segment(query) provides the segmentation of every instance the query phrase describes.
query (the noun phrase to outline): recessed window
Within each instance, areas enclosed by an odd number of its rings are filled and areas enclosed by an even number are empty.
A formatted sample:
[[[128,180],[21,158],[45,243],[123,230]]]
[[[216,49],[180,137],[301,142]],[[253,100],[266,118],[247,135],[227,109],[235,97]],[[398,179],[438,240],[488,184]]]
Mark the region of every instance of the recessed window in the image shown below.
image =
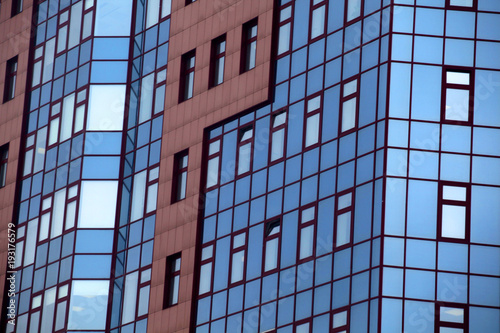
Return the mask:
[[[275,221],[267,222],[265,228],[265,235],[264,240],[265,244],[264,267],[265,272],[271,271],[278,268],[279,245],[280,225],[280,219]]]
[[[226,50],[226,35],[224,35],[212,41],[211,59],[210,76],[210,81],[209,86],[212,87],[216,86],[222,83],[224,79],[225,54]]]
[[[181,70],[180,87],[180,91],[179,102],[187,100],[193,97],[194,83],[195,61],[195,50],[187,53],[182,56],[181,61]]]
[[[256,57],[257,35],[257,19],[255,19],[243,25],[242,48],[241,73],[245,72],[252,69],[256,67]]]
[[[299,246],[299,260],[306,259],[314,255],[314,240],[315,230],[316,212],[315,207],[312,207],[302,210],[301,215],[301,220],[299,235],[300,239]]]
[[[305,147],[311,147],[319,142],[320,126],[320,117],[322,105],[322,101],[321,96],[317,96],[312,98],[307,101],[306,109],[305,132]]]
[[[174,202],[185,199],[186,195],[187,178],[188,164],[188,152],[187,150],[174,155],[174,166],[173,185],[172,202]]]
[[[221,141],[222,140],[218,139],[209,143],[208,154],[209,158],[207,166],[207,173],[206,188],[209,188],[213,186],[218,184],[219,174],[220,155]]]
[[[290,41],[292,21],[292,12],[293,4],[292,2],[280,10],[279,36],[278,49],[278,55],[282,55],[286,53],[290,50]]]
[[[250,171],[251,163],[252,146],[253,132],[253,127],[248,127],[240,131],[240,137],[238,147],[238,157],[237,174],[240,175]]]
[[[346,309],[342,310],[341,308],[341,310],[334,313],[333,312],[332,319],[332,328],[331,332],[334,333],[345,333],[349,331],[349,311]]]
[[[359,96],[358,79],[353,79],[343,84],[342,87],[340,127],[340,134],[346,134],[351,132],[356,129],[357,124],[358,96]]]
[[[278,160],[284,157],[285,130],[286,118],[286,112],[282,112],[272,116],[271,142],[271,162]]]
[[[347,0],[346,13],[346,22],[349,22],[354,20],[358,18],[362,15],[362,1],[360,0]]]
[[[472,119],[473,101],[473,83],[471,71],[445,70],[443,80],[443,93],[442,118],[443,122],[459,124],[470,124]]]
[[[0,147],[0,188],[4,187],[6,184],[6,177],[7,163],[9,150],[8,149],[8,144],[7,144]]]
[[[185,3],[186,6],[190,4],[195,2],[197,0],[186,0]]]
[[[435,332],[440,333],[455,333],[466,332],[468,327],[468,309],[465,305],[461,304],[449,303],[436,303],[436,313]]]
[[[177,253],[168,257],[166,261],[165,291],[164,298],[164,302],[163,307],[166,308],[170,306],[178,304],[179,298],[180,268],[181,270],[181,253]]]
[[[351,229],[352,225],[354,208],[353,201],[353,191],[349,191],[341,193],[337,196],[337,208],[336,212],[335,235],[335,247],[337,248],[342,247],[351,243]]]
[[[12,17],[22,12],[23,6],[23,0],[12,0],[11,17]]]
[[[230,279],[231,283],[236,283],[244,279],[245,260],[246,246],[246,233],[244,232],[232,237],[233,244],[232,242],[231,258],[231,275]]]
[[[4,102],[6,102],[13,99],[15,95],[16,80],[17,76],[18,64],[18,57],[16,56],[7,61],[6,68],[5,82],[4,95]]]
[[[325,27],[326,5],[327,1],[316,0],[312,0],[311,24],[310,39],[314,39],[321,36],[325,33]]]
[[[469,231],[469,223],[470,219],[469,214],[470,201],[469,186],[465,184],[445,182],[440,184],[439,199],[439,210],[438,214],[439,224],[439,236],[449,240],[460,240],[464,241],[468,239]]]

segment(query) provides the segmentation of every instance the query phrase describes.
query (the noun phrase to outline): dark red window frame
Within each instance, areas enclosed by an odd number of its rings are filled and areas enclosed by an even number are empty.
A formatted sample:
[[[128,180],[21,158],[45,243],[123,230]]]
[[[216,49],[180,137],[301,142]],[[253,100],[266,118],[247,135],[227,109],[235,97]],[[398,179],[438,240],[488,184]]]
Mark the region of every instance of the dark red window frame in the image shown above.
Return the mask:
[[[180,103],[193,97],[194,93],[194,79],[196,58],[196,54],[195,49],[191,51],[186,53],[181,57],[181,67],[179,97],[179,103]],[[188,92],[191,91],[191,94]]]
[[[323,93],[318,93],[313,95],[308,98],[305,104],[305,110],[304,129],[303,134],[304,132],[303,142],[304,150],[309,150],[319,146],[321,142],[322,130],[322,114],[324,99]],[[308,119],[318,114],[319,119],[318,120],[318,137],[316,142],[312,144],[308,145],[306,141],[307,135],[307,123]],[[317,97],[319,97],[320,103],[318,108],[308,112],[308,105],[310,101]]]
[[[452,4],[452,0],[446,0],[445,7],[446,9],[455,10],[473,11],[477,10],[477,4],[478,0],[472,0],[472,6],[464,6],[454,5]]]
[[[18,56],[15,56],[7,61],[6,65],[6,69],[4,85],[4,97],[3,99],[4,103],[11,100],[15,97],[15,91],[17,75],[18,67]]]
[[[263,275],[268,275],[278,271],[280,268],[281,239],[281,224],[282,224],[280,219],[274,219],[265,223],[263,243],[264,244],[263,251],[262,269]],[[265,271],[265,265],[267,254],[267,242],[277,239],[277,264],[275,268]],[[271,233],[276,227],[280,229],[276,233],[272,234]]]
[[[285,159],[286,155],[286,141],[287,131],[286,131],[288,120],[288,109],[283,109],[276,112],[271,115],[270,133],[269,142],[270,142],[269,147],[269,158],[270,164],[275,164],[280,162]],[[273,160],[272,149],[274,141],[273,138],[274,133],[281,131],[283,129],[283,147],[282,156]],[[281,115],[284,114],[285,118],[284,123],[274,127],[274,121],[276,117]]]
[[[203,295],[207,294],[212,293],[213,280],[214,276],[214,267],[215,253],[216,243],[215,241],[211,241],[204,244],[201,248],[201,252],[206,248],[212,246],[212,255],[209,257],[200,261],[200,274],[201,272],[201,267],[205,265],[206,264],[211,264],[210,277],[210,283],[209,290],[206,291],[202,293],[200,293],[200,281],[198,281],[198,285],[194,286],[194,287],[199,298]],[[201,276],[200,279],[201,281]]]
[[[256,18],[248,22],[243,25],[242,34],[241,60],[240,65],[240,73],[244,73],[256,67],[256,54],[258,30],[258,19]],[[253,57],[254,64],[252,67],[250,61]],[[254,52],[251,51],[251,46],[254,45]],[[255,27],[255,35],[253,35],[252,31]]]
[[[245,175],[251,172],[252,171],[253,153],[253,141],[255,133],[254,134],[254,129],[253,125],[249,125],[251,126],[246,126],[240,129],[239,130],[238,137],[239,135],[237,147],[236,170],[236,176],[239,177],[243,175]],[[241,173],[239,173],[240,161],[241,152],[241,148],[248,144],[250,144],[250,148],[249,165],[248,170]],[[250,138],[243,140],[243,137],[245,133],[250,130],[253,132]]]
[[[438,187],[437,227],[437,239],[443,241],[448,241],[462,243],[468,243],[470,239],[470,229],[471,195],[471,189],[470,184],[466,183],[462,183],[445,181],[440,181]],[[449,205],[456,206],[465,207],[465,234],[464,238],[442,237],[442,211],[443,205]],[[451,186],[462,187],[466,189],[466,200],[464,201],[447,200],[443,199],[443,186]]]
[[[358,127],[359,110],[360,90],[360,76],[356,75],[342,82],[341,87],[340,95],[339,116],[339,137],[352,133],[356,131]],[[354,98],[356,99],[354,119],[354,125],[352,128],[342,131],[343,113],[343,103]],[[346,85],[354,81],[357,80],[356,85],[356,91],[344,97],[344,89]]]
[[[9,144],[6,144],[0,147],[0,188],[4,187],[6,184],[6,174],[8,158],[9,150]]]
[[[186,195],[187,185],[187,181],[188,167],[189,159],[188,150],[184,150],[174,155],[174,167],[172,181],[172,198],[171,202],[174,203],[181,200],[185,199]],[[184,163],[183,165],[185,157],[187,160],[184,166]],[[185,176],[185,182],[182,181]]]
[[[330,332],[333,333],[342,332],[346,331],[349,332],[350,326],[350,307],[343,307],[332,312],[331,319]],[[335,315],[343,312],[345,311],[347,312],[346,317],[346,323],[345,325],[334,328],[333,327],[333,319]]]
[[[360,0],[360,12],[359,16],[356,17],[349,20],[348,19],[348,3],[352,0],[347,0],[345,1],[344,12],[344,21],[346,26],[359,21],[363,18],[364,12],[364,0]]]
[[[346,248],[352,246],[353,240],[353,232],[355,200],[354,191],[352,188],[338,193],[335,198],[335,204],[336,210],[335,208],[334,223],[334,251],[338,251]],[[343,214],[347,213],[349,212],[351,213],[350,217],[349,232],[349,241],[348,243],[337,246],[338,220],[338,217]],[[351,205],[343,208],[338,210],[339,205],[338,201],[341,196],[351,193]]]
[[[441,120],[443,123],[459,125],[472,125],[473,121],[474,99],[474,74],[473,70],[467,68],[459,67],[443,67],[442,86],[441,109]],[[468,90],[469,92],[468,115],[468,119],[463,121],[459,120],[452,120],[446,119],[446,104],[447,90],[448,88],[455,89],[464,90]],[[449,72],[464,73],[469,74],[469,84],[467,85],[447,83],[447,73]]]
[[[236,286],[242,284],[246,281],[246,269],[248,253],[248,229],[242,230],[244,231],[233,234],[231,238],[231,247],[229,253],[230,263],[229,268],[229,272],[228,281],[230,286]],[[233,261],[233,255],[240,252],[243,251],[243,267],[242,276],[241,280],[236,281],[232,282],[232,275],[234,262]],[[243,245],[234,248],[234,239],[239,235],[244,235],[245,241]]]
[[[280,7],[278,16],[279,15],[280,15],[278,32],[278,46],[276,47],[277,57],[278,58],[284,57],[285,56],[291,53],[292,45],[293,23],[293,18],[294,2],[290,2]],[[288,41],[289,45],[288,50],[284,51],[283,52],[278,54],[279,50],[279,40],[281,28],[289,23],[290,25],[290,32],[288,37]],[[283,10],[288,9],[286,8],[290,8],[291,13],[290,17],[281,20],[281,14]]]
[[[299,215],[300,222],[298,228],[297,260],[297,264],[309,261],[316,258],[316,244],[317,228],[317,224],[318,212],[316,204],[312,204],[314,205],[310,205],[303,207],[300,211],[300,217]],[[311,255],[300,259],[300,248],[302,240],[302,230],[313,225],[312,246],[312,250]],[[306,222],[302,222],[302,215],[304,211],[309,209],[314,208],[314,216],[312,220]]]
[[[221,173],[220,168],[221,168],[222,150],[222,136],[219,136],[215,138],[210,140],[208,144],[207,155],[208,153],[207,162],[207,170],[206,168],[207,175],[207,179],[205,185],[205,187],[207,190],[214,187],[219,185]],[[208,173],[209,169],[208,167],[211,160],[216,159],[214,158],[218,158],[217,173],[216,178],[214,184],[207,186],[208,184],[208,178],[209,174]],[[219,141],[219,149],[218,151],[211,154],[210,153],[210,145],[218,141]]]
[[[226,33],[225,35],[220,36],[212,41],[211,50],[211,56],[209,78],[210,78],[209,87],[210,88],[214,87],[223,83],[224,81],[225,58],[226,52]],[[222,72],[222,79],[219,83],[219,80],[218,80],[220,72]]]
[[[313,42],[320,39],[324,37],[327,31],[327,27],[328,7],[328,1],[326,0],[319,1],[317,4],[314,4],[314,0],[311,0],[310,20],[309,27],[309,38],[310,42]],[[322,33],[317,36],[313,37],[312,34],[313,15],[314,11],[323,6],[325,6],[325,9],[323,23],[324,21],[323,33]]]
[[[168,256],[166,260],[166,268],[164,290],[164,294],[163,307],[164,309],[178,304],[180,278],[181,264],[182,266],[181,257],[181,252]],[[175,293],[173,289],[176,287],[175,281],[176,277],[179,281],[177,287],[177,300],[172,299]],[[180,268],[176,269],[177,260],[179,260],[179,267]]]
[[[464,333],[469,333],[469,321],[468,304],[453,303],[445,302],[435,302],[435,332],[439,332],[441,328],[455,328],[462,329]],[[441,320],[441,307],[446,307],[463,309],[464,313],[464,318],[463,323],[455,323]]]

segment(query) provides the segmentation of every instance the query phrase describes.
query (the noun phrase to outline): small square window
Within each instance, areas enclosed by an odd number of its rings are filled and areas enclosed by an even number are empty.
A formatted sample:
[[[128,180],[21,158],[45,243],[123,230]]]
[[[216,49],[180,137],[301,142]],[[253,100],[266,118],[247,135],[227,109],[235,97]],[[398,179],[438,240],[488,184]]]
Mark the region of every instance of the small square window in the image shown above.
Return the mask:
[[[193,97],[194,85],[195,61],[195,49],[183,55],[181,59],[181,69],[180,86],[179,103],[189,99]]]
[[[242,33],[243,32],[242,38],[241,65],[240,73],[242,73],[250,70],[256,67],[256,57],[257,35],[257,19],[253,19],[253,20],[243,25]]]
[[[188,171],[188,150],[178,153],[174,157],[174,172],[172,182],[173,180],[172,193],[172,203],[182,200],[186,198],[187,177]]]
[[[15,91],[17,75],[18,65],[18,57],[16,56],[7,61],[6,66],[5,82],[4,95],[4,102],[6,102],[13,99],[15,95]]]
[[[468,241],[470,225],[470,189],[468,184],[442,182],[439,186],[438,226],[438,236],[446,240],[463,241]]]
[[[443,82],[442,112],[441,117],[443,122],[447,123],[468,125],[472,123],[473,99],[473,87],[474,85],[472,72],[464,70],[446,69],[448,70],[444,70]]]
[[[6,184],[6,178],[7,164],[9,151],[8,148],[8,144],[7,144],[0,147],[0,188],[4,187]]]
[[[447,0],[447,6],[450,8],[459,8],[469,10],[475,9],[476,4],[476,0]]]
[[[163,308],[165,308],[178,304],[179,298],[179,285],[180,281],[181,259],[181,253],[177,253],[168,257],[166,261],[166,271],[164,288],[164,301]]]

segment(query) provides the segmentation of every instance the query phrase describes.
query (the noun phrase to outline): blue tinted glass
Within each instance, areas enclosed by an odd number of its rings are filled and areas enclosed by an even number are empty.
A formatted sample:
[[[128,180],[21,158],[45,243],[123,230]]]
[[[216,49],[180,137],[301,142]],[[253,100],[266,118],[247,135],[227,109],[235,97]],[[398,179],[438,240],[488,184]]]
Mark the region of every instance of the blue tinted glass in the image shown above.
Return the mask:
[[[84,157],[82,177],[90,179],[116,179],[118,178],[120,163],[120,157],[102,156],[88,156]]]
[[[129,54],[129,38],[94,38],[93,57],[94,60],[117,59],[127,59]]]
[[[285,188],[284,201],[284,212],[289,211],[298,208],[299,204],[300,187],[300,183],[295,183],[295,184],[288,186]]]
[[[75,255],[74,259],[74,263],[73,278],[104,278],[109,277],[111,265],[111,256],[105,255]]]

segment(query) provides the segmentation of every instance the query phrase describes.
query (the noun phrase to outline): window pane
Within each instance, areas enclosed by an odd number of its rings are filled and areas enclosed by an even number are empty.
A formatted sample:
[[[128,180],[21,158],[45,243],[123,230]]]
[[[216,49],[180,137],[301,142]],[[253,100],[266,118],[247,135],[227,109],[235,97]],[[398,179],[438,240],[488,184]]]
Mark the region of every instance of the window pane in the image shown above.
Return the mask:
[[[321,100],[321,97],[319,96],[316,97],[311,99],[307,102],[307,111],[308,113],[315,110],[319,109]]]
[[[242,142],[251,138],[253,134],[253,129],[249,129],[244,131],[242,137],[241,136],[240,142]]]
[[[294,332],[299,333],[308,333],[310,332],[309,327],[309,323],[304,323],[306,324],[302,324],[296,327],[296,331]]]
[[[87,130],[102,130],[106,131],[115,130],[121,130],[123,127],[123,118],[126,92],[125,85],[91,85],[89,95],[89,106],[87,124]]]
[[[250,162],[251,148],[251,144],[249,143],[240,147],[239,151],[238,170],[238,174],[242,174],[249,171],[250,169]]]
[[[450,84],[458,84],[469,85],[470,83],[470,74],[468,73],[458,72],[454,72],[448,71],[446,74],[446,82]]]
[[[284,129],[281,129],[273,133],[272,136],[271,159],[271,161],[273,161],[282,157],[283,157],[284,143]]]
[[[171,298],[170,300],[170,304],[177,304],[178,302],[179,284],[179,275],[177,275],[172,278],[170,294]]]
[[[466,208],[462,206],[443,205],[442,210],[442,237],[458,238],[461,239],[465,238],[465,228]]]
[[[115,225],[115,215],[117,198],[118,182],[116,181],[82,181],[78,223],[78,228],[113,228]]]
[[[443,199],[446,200],[466,201],[466,196],[467,190],[465,187],[451,186],[443,186]]]
[[[347,212],[343,214],[342,214],[337,217],[337,228],[336,243],[336,247],[341,246],[350,242],[350,232],[351,216],[351,212]]]
[[[185,88],[185,94],[184,92],[185,99],[187,99],[192,98],[193,94],[194,75],[194,72],[190,72],[186,77]]]
[[[337,313],[333,315],[333,324],[332,328],[336,328],[341,327],[347,325],[347,311],[342,311],[344,312]]]
[[[224,70],[225,57],[221,57],[216,61],[215,74],[215,85],[221,84],[223,82]]]
[[[441,327],[439,331],[439,333],[463,333],[463,329],[457,328]]]
[[[445,119],[447,120],[468,121],[469,117],[469,90],[456,89],[446,88],[446,100]]]
[[[266,242],[265,257],[265,271],[268,271],[277,268],[278,246],[278,238],[276,238]]]
[[[347,17],[347,21],[349,21],[360,16],[361,6],[361,0],[348,0]]]
[[[357,91],[357,79],[356,79],[345,84],[343,88],[343,97],[349,96]]]
[[[312,116],[307,118],[306,129],[306,147],[314,144],[318,142],[319,132],[319,114],[316,114]]]
[[[475,0],[450,0],[450,5],[454,6],[458,6],[471,7],[473,6],[473,1]]]
[[[284,112],[279,114],[274,117],[273,126],[273,127],[277,127],[285,123],[286,119],[286,113]]]
[[[464,309],[458,308],[445,307],[441,307],[440,310],[440,321],[459,323],[463,323],[464,321]]]
[[[209,291],[210,291],[211,280],[212,270],[212,263],[208,263],[206,264],[201,266],[200,273],[200,277],[199,294],[203,294]]]
[[[72,285],[69,312],[68,329],[87,329],[104,330],[106,322],[108,295],[109,285],[109,281],[105,280],[85,280],[81,281],[74,281]],[[93,313],[92,320],[89,320],[88,314]]]
[[[315,208],[313,207],[306,209],[302,211],[301,223],[304,223],[313,220],[315,216]]]
[[[246,66],[247,70],[253,69],[255,67],[256,59],[256,42],[254,41],[247,46],[247,61]]]
[[[240,247],[244,245],[245,245],[245,232],[234,237],[233,242],[233,249]]]
[[[218,174],[219,157],[214,157],[216,158],[211,159],[208,161],[207,174],[207,188],[217,184]]]
[[[292,7],[290,6],[289,6],[282,10],[281,9],[280,16],[280,22],[281,22],[291,17],[291,11]]]
[[[162,18],[168,15],[170,15],[171,11],[171,0],[162,0],[162,12],[161,14]]]
[[[232,259],[231,283],[238,282],[236,281],[240,281],[243,279],[244,259],[244,251],[240,251],[238,252],[233,254]]]
[[[182,172],[179,176],[177,188],[178,193],[177,194],[177,199],[180,200],[184,199],[186,196],[187,175],[187,172]]]
[[[312,15],[311,34],[311,38],[314,38],[323,34],[324,33],[325,25],[325,7],[324,5],[314,10],[313,11]]]
[[[343,209],[352,205],[352,193],[348,193],[344,195],[343,195],[338,198],[338,205],[337,209],[339,210]]]
[[[300,246],[300,259],[306,258],[312,255],[313,251],[313,242],[314,230],[314,226],[309,226],[301,229]]]
[[[355,127],[356,105],[356,98],[353,98],[343,103],[342,112],[342,126],[341,130],[342,132],[346,131]]]
[[[287,23],[279,28],[279,38],[278,51],[278,55],[279,55],[289,50],[290,42],[290,28],[291,24]]]

